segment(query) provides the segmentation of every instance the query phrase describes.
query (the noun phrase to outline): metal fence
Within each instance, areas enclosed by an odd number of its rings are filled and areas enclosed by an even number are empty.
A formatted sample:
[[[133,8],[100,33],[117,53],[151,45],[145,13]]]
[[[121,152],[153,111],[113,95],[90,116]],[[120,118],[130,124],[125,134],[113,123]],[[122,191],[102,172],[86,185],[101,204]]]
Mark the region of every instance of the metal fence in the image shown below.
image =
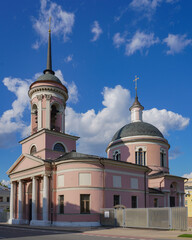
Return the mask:
[[[100,217],[101,225],[105,226],[128,227],[146,228],[167,229],[172,229],[187,230],[188,225],[187,220],[188,222],[187,213],[187,208],[183,207],[175,207],[173,208],[148,208],[126,209],[122,208],[114,209],[101,209],[101,213]]]
[[[0,222],[7,222],[9,219],[10,213],[8,212],[0,212]]]

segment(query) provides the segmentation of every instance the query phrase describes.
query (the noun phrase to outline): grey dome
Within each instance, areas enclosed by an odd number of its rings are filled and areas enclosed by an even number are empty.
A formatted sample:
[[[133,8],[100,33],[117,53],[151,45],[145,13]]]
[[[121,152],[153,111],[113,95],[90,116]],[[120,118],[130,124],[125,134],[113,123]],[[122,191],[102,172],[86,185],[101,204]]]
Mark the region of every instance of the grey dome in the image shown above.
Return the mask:
[[[152,125],[148,123],[144,122],[133,122],[131,123],[126,125],[116,132],[112,139],[112,141],[113,141],[126,137],[136,136],[143,135],[151,136],[155,136],[159,137],[164,138],[163,134],[155,127]]]
[[[59,83],[61,83],[61,82],[55,75],[48,73],[42,75],[36,80],[39,81],[55,81]]]

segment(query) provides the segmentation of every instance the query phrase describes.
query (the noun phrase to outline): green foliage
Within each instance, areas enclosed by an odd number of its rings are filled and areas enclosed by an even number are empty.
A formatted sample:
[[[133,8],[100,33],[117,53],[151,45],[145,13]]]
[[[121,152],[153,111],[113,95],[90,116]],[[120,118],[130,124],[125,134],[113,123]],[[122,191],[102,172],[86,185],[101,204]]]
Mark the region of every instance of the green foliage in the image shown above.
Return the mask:
[[[177,236],[180,237],[192,238],[192,234],[183,234],[181,235]]]
[[[0,186],[2,186],[7,188],[9,187],[1,182],[3,181],[0,181]]]

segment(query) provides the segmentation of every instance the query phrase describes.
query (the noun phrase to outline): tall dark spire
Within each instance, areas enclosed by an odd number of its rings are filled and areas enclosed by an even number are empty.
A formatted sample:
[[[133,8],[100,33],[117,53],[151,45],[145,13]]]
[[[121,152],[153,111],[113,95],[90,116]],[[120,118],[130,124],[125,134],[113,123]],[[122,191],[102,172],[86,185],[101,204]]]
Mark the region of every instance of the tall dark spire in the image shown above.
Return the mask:
[[[49,19],[49,34],[48,43],[47,58],[47,67],[44,71],[44,74],[53,74],[53,75],[55,74],[53,70],[52,69],[52,64],[51,49],[51,16]]]

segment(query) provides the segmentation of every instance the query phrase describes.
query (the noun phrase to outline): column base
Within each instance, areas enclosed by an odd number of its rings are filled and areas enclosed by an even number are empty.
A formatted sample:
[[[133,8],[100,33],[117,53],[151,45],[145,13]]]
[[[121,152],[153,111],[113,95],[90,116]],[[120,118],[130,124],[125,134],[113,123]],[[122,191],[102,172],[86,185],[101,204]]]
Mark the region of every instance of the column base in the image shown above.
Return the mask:
[[[51,226],[51,221],[37,220],[31,220],[30,223],[31,226]]]
[[[9,219],[8,222],[8,224],[22,225],[25,225],[29,224],[29,221],[25,219]]]

